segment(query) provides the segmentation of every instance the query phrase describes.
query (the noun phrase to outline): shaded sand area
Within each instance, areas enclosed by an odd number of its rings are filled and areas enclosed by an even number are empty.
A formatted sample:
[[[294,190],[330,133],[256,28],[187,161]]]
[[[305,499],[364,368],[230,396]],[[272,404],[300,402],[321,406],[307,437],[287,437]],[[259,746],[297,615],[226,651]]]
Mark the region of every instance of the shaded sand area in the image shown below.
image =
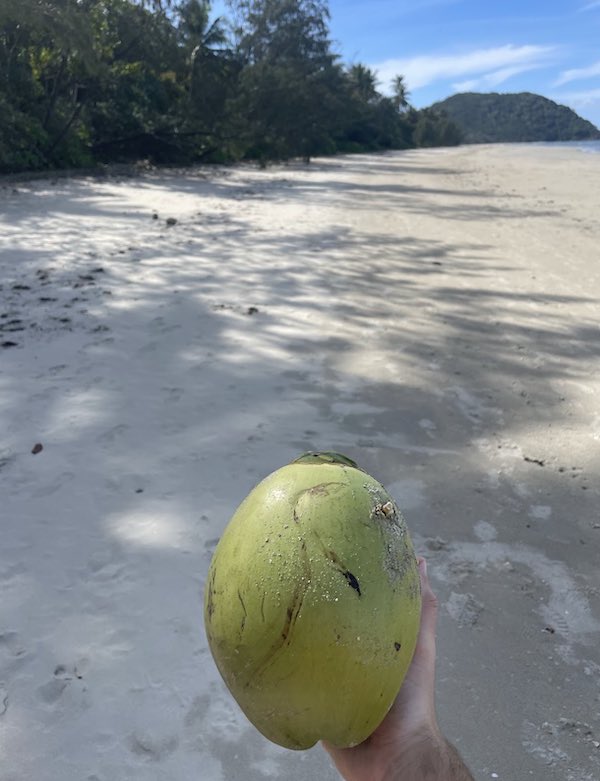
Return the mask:
[[[135,179],[50,180],[4,186],[0,193],[0,759],[2,781],[263,781],[270,778],[336,780],[322,749],[296,754],[270,745],[247,723],[221,682],[206,647],[201,620],[201,594],[212,550],[232,511],[257,480],[306,449],[337,449],[354,458],[389,487],[405,512],[418,550],[426,555],[439,600],[439,719],[479,779],[587,781],[600,778],[600,265],[600,157],[574,151],[499,146],[319,160],[309,167],[158,172]]]

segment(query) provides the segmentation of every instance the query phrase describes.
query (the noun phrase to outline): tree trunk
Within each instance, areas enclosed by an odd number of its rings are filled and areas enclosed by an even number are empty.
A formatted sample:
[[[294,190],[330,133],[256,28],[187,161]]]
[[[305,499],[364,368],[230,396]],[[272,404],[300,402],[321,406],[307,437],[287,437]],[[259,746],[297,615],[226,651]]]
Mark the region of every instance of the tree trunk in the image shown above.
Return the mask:
[[[50,99],[45,115],[43,123],[43,128],[46,130],[52,117],[58,96],[58,85],[62,78],[67,59],[67,55],[63,52],[61,58],[60,66],[54,82],[52,93]]]
[[[50,157],[54,150],[63,139],[80,114],[84,104],[83,102],[77,105],[69,120],[56,137],[50,146],[45,152],[46,156]]]

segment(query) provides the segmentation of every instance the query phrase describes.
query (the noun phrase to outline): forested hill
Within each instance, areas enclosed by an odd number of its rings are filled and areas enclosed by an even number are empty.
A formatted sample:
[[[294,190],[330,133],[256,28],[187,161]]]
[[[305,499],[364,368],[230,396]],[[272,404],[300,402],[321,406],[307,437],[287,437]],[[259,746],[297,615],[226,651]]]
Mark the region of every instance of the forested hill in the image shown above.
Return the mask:
[[[542,96],[530,93],[502,94],[459,93],[431,106],[435,111],[442,111],[460,127],[464,135],[464,141],[468,143],[569,141],[599,139],[600,131],[590,122],[581,118],[570,108],[560,105]]]
[[[453,122],[433,111],[412,109],[401,73],[380,91],[376,73],[362,64],[343,65],[334,49],[329,31],[329,10],[326,0],[226,0],[226,13],[218,18],[207,0],[0,0],[0,172],[95,166],[99,163],[145,160],[168,164],[255,159],[262,163],[294,157],[309,158],[314,155],[457,144],[461,136]]]

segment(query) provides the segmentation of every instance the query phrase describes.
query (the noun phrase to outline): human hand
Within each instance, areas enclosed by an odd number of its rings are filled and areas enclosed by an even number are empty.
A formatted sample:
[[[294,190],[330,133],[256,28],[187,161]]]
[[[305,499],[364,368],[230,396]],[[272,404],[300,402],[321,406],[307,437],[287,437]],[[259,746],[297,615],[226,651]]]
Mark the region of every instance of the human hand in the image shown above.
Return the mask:
[[[338,770],[347,781],[392,781],[413,770],[412,774],[405,777],[414,779],[425,776],[424,761],[428,762],[433,755],[444,753],[448,747],[437,725],[434,697],[436,645],[435,638],[438,604],[428,580],[426,561],[421,557],[418,561],[421,582],[422,604],[420,629],[414,656],[397,698],[381,724],[368,739],[356,747],[343,749],[324,743]]]

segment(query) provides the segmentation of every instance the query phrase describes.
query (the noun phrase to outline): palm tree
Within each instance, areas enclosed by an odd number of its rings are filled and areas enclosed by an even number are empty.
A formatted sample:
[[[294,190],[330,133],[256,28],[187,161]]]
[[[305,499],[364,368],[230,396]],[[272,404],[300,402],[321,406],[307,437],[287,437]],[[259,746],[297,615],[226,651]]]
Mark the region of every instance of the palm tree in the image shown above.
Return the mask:
[[[380,97],[377,88],[377,77],[375,71],[359,63],[351,66],[348,71],[348,75],[352,88],[355,93],[363,102],[368,103],[374,102]]]
[[[196,71],[196,64],[201,60],[209,57],[222,48],[226,41],[226,36],[221,17],[210,22],[210,0],[185,0],[177,8],[179,19],[178,29],[189,57],[189,72],[190,76],[189,97],[190,102],[192,101]]]
[[[226,40],[222,17],[217,17],[211,24],[210,19],[211,3],[207,0],[184,0],[177,8],[179,19],[178,28],[187,47],[206,49],[220,48]]]
[[[410,94],[404,80],[404,76],[398,75],[393,79],[392,86],[393,93],[392,100],[397,111],[402,112],[410,106],[409,99]]]

